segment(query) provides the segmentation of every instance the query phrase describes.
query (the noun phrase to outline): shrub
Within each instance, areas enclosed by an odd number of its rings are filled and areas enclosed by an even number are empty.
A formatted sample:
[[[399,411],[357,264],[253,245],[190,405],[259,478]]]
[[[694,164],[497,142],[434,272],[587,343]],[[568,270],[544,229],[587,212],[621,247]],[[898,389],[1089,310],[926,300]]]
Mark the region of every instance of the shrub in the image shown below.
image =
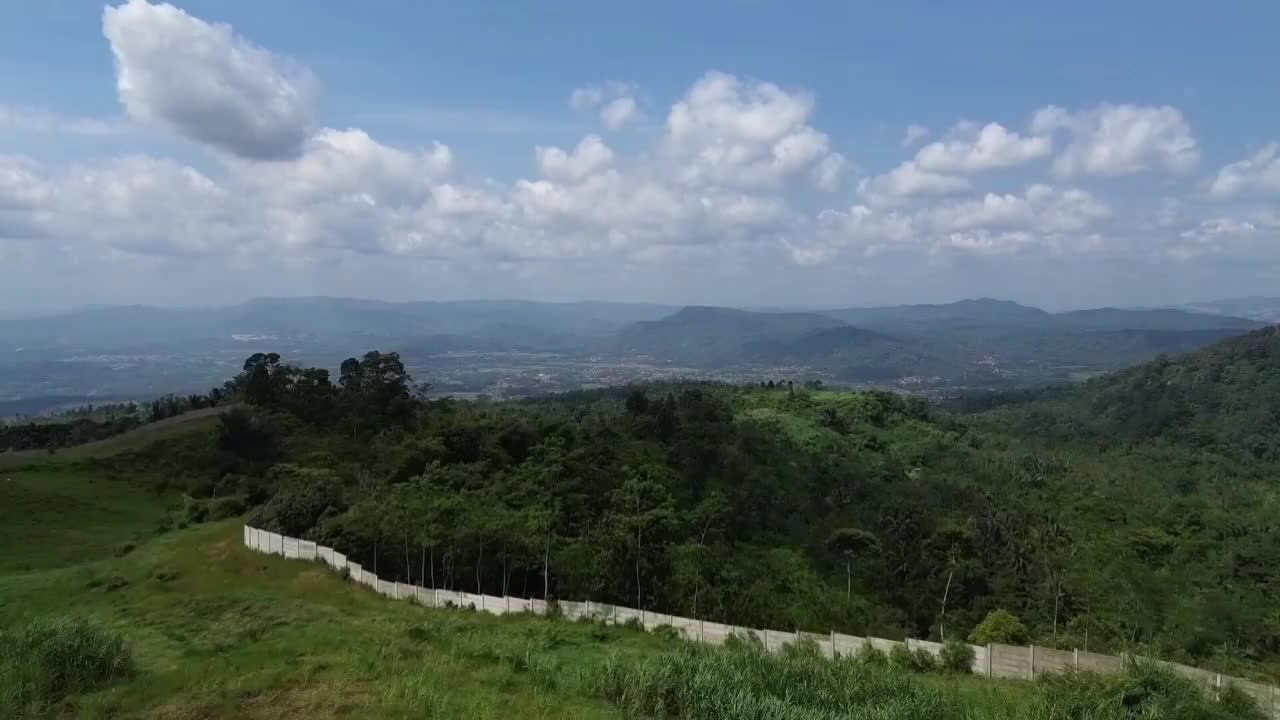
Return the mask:
[[[724,642],[723,646],[726,650],[735,651],[759,653],[763,653],[765,649],[764,645],[759,636],[752,632],[746,632],[732,631]]]
[[[914,670],[914,658],[912,652],[903,644],[895,644],[888,654],[888,666],[896,670],[905,672]]]
[[[883,667],[888,665],[889,659],[887,655],[882,651],[867,643],[862,646],[857,652],[854,657],[857,664],[875,667]]]
[[[683,639],[683,637],[679,631],[672,625],[657,625],[651,631],[653,635],[673,640]]]
[[[1006,610],[998,609],[990,612],[972,632],[969,637],[969,641],[978,645],[984,645],[995,643],[1017,645],[1024,644],[1030,639],[1027,630],[1021,619]]]
[[[0,632],[0,717],[16,717],[42,714],[48,706],[71,695],[97,689],[115,680],[129,677],[135,672],[131,649],[120,635],[100,629],[83,621],[69,620],[37,620],[11,631]]]
[[[922,648],[918,648],[912,652],[913,660],[913,669],[918,672],[933,672],[938,668],[939,660],[932,652]]]
[[[974,648],[967,643],[956,639],[952,639],[944,643],[939,656],[941,668],[947,672],[967,674],[971,672],[975,656]]]
[[[808,637],[803,637],[800,639],[782,645],[781,654],[786,657],[793,658],[823,658],[820,644],[812,638]]]

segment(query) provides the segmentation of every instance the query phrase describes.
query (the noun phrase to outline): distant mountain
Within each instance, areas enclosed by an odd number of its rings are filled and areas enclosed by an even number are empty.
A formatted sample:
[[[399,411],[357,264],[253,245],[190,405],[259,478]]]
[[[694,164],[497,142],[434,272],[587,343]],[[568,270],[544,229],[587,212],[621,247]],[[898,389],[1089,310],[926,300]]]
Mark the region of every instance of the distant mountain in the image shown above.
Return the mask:
[[[1182,305],[1180,309],[1194,312],[1234,316],[1269,323],[1280,323],[1280,297],[1252,297],[1229,299]]]
[[[1063,326],[1101,330],[1203,331],[1227,329],[1245,331],[1262,328],[1265,323],[1250,319],[1203,313],[1177,309],[1139,309],[1100,308],[1066,312],[1054,315],[1054,319]]]
[[[0,339],[12,347],[110,350],[171,348],[196,349],[212,344],[226,344],[238,338],[259,337],[279,343],[298,340],[314,344],[364,346],[370,343],[393,344],[401,340],[439,335],[453,335],[537,345],[543,342],[563,346],[566,336],[596,337],[610,335],[636,321],[658,319],[676,310],[671,306],[611,303],[543,303],[511,301],[410,302],[400,303],[321,297],[301,298],[262,298],[226,308],[164,309],[141,306],[98,307],[43,317],[0,321]]]
[[[1009,301],[981,298],[945,304],[905,305],[881,307],[837,309],[825,313],[830,316],[850,324],[878,328],[908,325],[941,325],[1028,326],[1042,325],[1049,321],[1050,314],[1043,310]]]
[[[844,326],[839,320],[817,313],[776,313],[754,312],[718,307],[690,306],[659,320],[638,322],[624,329],[617,337],[614,346],[620,351],[678,360],[702,362],[740,362],[747,358],[748,346],[760,343],[790,343],[814,331]]]
[[[1152,361],[1066,389],[1060,388],[1025,394],[1017,402],[996,407],[980,416],[986,421],[1007,425],[1043,438],[1077,439],[1088,438],[1103,442],[1143,442],[1156,440],[1206,447],[1233,448],[1264,459],[1280,460],[1280,327],[1273,326],[1226,340],[1189,354]]]

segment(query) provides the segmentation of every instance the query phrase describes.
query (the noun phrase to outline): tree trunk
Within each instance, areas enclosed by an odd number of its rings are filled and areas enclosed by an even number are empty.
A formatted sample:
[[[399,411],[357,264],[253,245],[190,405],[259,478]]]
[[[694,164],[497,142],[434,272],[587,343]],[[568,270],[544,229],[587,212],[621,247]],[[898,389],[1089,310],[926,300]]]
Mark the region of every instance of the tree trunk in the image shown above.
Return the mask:
[[[483,591],[482,581],[483,567],[484,544],[482,541],[480,545],[476,570],[477,590],[477,594],[482,595]]]
[[[410,550],[409,537],[407,529],[404,534],[404,540],[405,560],[406,566],[405,570],[407,583],[412,585],[411,569]]]
[[[847,604],[851,599],[851,558],[846,554],[846,578],[847,582],[846,593],[846,598]]]
[[[544,569],[543,573],[544,581],[544,590],[543,597],[544,603],[547,602],[549,594],[549,549],[551,540],[550,523],[548,523],[547,534],[544,549]]]
[[[421,548],[421,552],[420,581],[425,588],[427,563],[426,555],[427,549],[424,543]]]

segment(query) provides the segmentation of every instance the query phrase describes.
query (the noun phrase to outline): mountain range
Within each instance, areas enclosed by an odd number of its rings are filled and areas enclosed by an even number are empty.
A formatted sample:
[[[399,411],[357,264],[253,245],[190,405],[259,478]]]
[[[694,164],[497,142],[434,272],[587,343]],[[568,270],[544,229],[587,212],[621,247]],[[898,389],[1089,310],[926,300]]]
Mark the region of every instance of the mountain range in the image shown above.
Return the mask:
[[[549,303],[515,301],[393,302],[316,297],[257,299],[231,307],[170,309],[141,306],[105,306],[41,317],[0,320],[0,402],[36,396],[97,397],[146,394],[165,382],[170,389],[194,389],[230,374],[245,355],[270,349],[298,362],[335,366],[343,358],[372,348],[400,351],[421,377],[438,378],[442,372],[469,373],[451,389],[479,391],[521,373],[544,379],[570,367],[594,369],[640,365],[670,374],[680,367],[704,376],[732,379],[773,374],[851,384],[872,384],[944,394],[972,389],[1001,390],[1081,379],[1167,354],[1184,352],[1265,326],[1265,320],[1180,308],[1103,308],[1054,313],[1008,301],[985,298],[944,304],[795,311],[753,311],[720,307],[595,302]],[[555,389],[596,382],[574,370]],[[1264,304],[1255,299],[1249,307],[1261,314]],[[465,358],[477,355],[492,358],[486,364]],[[1237,300],[1213,308],[1242,307]],[[629,380],[614,373],[606,382]],[[540,357],[533,368],[526,356]]]

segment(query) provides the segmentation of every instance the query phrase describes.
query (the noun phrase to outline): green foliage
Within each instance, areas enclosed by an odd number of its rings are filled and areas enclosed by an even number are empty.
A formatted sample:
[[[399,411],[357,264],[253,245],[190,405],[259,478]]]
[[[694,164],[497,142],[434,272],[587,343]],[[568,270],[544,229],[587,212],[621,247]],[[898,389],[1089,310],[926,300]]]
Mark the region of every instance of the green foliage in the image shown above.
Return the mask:
[[[1206,695],[1190,681],[1152,663],[1132,663],[1123,674],[1103,675],[1071,671],[1043,676],[1038,683],[1042,690],[1038,703],[1056,718],[1115,718],[1125,720],[1143,718],[1195,718],[1207,720],[1264,720],[1268,715],[1261,712],[1253,701],[1242,693],[1233,693],[1223,701],[1215,701]]]
[[[121,636],[82,621],[58,619],[38,619],[0,633],[0,715],[9,718],[37,717],[42,715],[54,704],[70,695],[96,689],[114,681],[130,677],[135,672],[131,649]]]
[[[745,652],[757,652],[761,653],[765,652],[764,643],[756,633],[748,632],[734,631],[729,634],[722,646],[727,650]]]
[[[998,609],[992,611],[974,628],[969,637],[970,642],[979,645],[984,645],[995,643],[1014,645],[1026,644],[1030,638],[1023,622],[1015,615],[1004,609]]]
[[[857,664],[878,667],[887,667],[890,662],[890,657],[883,651],[873,646],[869,643],[864,643],[854,655],[854,660]]]
[[[967,674],[971,673],[975,656],[975,650],[969,643],[954,639],[950,639],[944,643],[939,655],[939,665],[942,670],[952,673]]]

